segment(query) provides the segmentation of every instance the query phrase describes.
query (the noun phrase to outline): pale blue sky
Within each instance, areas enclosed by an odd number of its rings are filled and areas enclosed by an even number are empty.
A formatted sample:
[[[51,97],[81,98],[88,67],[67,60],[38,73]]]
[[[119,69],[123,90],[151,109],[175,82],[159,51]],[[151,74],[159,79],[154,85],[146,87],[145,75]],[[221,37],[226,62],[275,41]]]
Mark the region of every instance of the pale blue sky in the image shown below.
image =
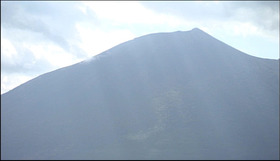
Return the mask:
[[[240,2],[212,1],[201,2],[197,1],[186,2],[186,1],[169,2],[165,1],[127,1],[123,2],[119,1],[112,2],[108,1],[62,2],[48,1],[38,2],[5,2],[1,1],[1,94],[8,91],[21,84],[41,74],[87,59],[121,43],[146,34],[160,32],[187,31],[197,27],[203,30],[218,39],[248,54],[262,58],[279,59],[279,2],[257,1]]]

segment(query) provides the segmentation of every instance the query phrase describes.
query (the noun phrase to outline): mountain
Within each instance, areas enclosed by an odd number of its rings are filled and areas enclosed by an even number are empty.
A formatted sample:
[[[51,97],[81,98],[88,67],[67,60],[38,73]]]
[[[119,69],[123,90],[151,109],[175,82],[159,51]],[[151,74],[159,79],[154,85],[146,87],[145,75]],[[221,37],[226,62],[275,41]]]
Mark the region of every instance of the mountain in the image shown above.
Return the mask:
[[[196,27],[192,31],[149,34],[118,45],[88,60],[44,74],[17,87],[1,96],[1,159],[170,159],[279,159],[279,60],[265,59],[254,57],[237,50],[211,36]]]

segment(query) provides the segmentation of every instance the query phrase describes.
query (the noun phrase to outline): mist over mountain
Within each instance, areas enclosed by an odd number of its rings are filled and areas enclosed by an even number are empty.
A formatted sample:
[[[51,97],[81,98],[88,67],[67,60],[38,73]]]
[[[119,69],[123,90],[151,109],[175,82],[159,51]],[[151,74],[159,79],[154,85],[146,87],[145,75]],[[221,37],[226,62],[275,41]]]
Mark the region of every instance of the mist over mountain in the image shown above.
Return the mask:
[[[110,49],[88,60],[44,74],[15,88],[1,96],[1,159],[279,159],[279,60],[265,59],[254,57],[237,50],[207,34],[196,27],[192,31],[149,34],[121,44]]]

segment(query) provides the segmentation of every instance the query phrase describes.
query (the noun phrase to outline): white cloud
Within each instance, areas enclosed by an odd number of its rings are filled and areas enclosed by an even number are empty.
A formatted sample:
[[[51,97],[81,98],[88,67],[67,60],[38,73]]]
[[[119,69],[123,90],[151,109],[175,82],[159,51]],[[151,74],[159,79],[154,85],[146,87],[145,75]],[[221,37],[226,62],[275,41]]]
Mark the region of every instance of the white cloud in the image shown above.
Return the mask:
[[[259,28],[253,24],[249,22],[231,21],[229,21],[225,23],[219,23],[219,28],[215,30],[221,30],[225,33],[232,36],[246,37],[251,36],[264,36]],[[213,27],[212,30],[214,30]]]
[[[119,1],[115,2],[109,1],[86,1],[88,2],[83,2],[90,8],[91,8],[98,17],[98,18],[103,19],[109,20],[114,23],[147,23],[151,24],[158,23],[159,19],[155,19],[153,11],[149,10],[142,6],[139,2],[131,1],[132,2],[126,1],[125,2]]]
[[[100,29],[92,29],[88,27],[84,26],[80,24],[76,24],[76,27],[80,37],[81,41],[82,42],[78,45],[88,54],[88,58],[95,55],[99,54],[104,51],[116,45],[134,38],[135,36],[134,34],[127,30],[118,30],[104,31]]]
[[[236,31],[244,27],[244,31],[242,35],[247,34],[244,32],[247,32],[252,35],[255,34],[256,36],[260,36],[276,40],[279,39],[279,3],[275,2],[276,3],[270,2],[250,2],[244,3],[236,2],[230,7],[232,10],[232,14],[231,21],[239,24],[235,25],[238,27],[234,27],[235,32],[239,34],[243,31]],[[278,7],[278,9],[274,7],[273,8],[273,4]]]
[[[73,55],[72,55],[68,53],[64,50],[58,46],[54,44],[50,43],[43,43],[39,45],[35,45],[29,44],[29,45],[25,47],[28,48],[34,53],[36,53],[37,59],[42,59],[46,60],[53,66],[57,68],[57,67],[61,67],[65,66],[70,65],[75,62],[74,59]]]
[[[233,26],[233,30],[234,34],[238,35],[236,36],[242,35],[240,36],[245,36],[245,37],[249,35],[258,35],[260,34],[258,28],[255,26],[249,23],[238,23],[238,22]]]
[[[88,1],[83,3],[87,6],[96,14],[97,18],[102,19],[102,21],[106,21],[110,22],[110,24],[114,26],[123,25],[139,25],[143,24],[148,25],[167,25],[172,27],[184,24],[186,24],[184,20],[180,18],[170,15],[156,12],[147,8],[140,3],[141,2],[131,1],[119,1],[115,2],[109,1]]]
[[[16,61],[18,54],[14,46],[8,39],[4,38],[1,35],[1,60],[6,60],[4,61],[8,63],[9,64],[14,65],[16,64],[15,60]]]

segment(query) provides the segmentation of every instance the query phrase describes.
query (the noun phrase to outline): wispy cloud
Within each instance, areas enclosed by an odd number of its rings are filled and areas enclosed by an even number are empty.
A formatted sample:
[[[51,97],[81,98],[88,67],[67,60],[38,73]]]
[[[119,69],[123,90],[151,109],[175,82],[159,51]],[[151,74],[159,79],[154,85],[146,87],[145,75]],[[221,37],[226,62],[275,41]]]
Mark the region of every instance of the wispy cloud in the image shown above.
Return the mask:
[[[223,1],[219,2],[203,2],[187,1],[185,2],[141,2],[144,6],[150,9],[160,13],[167,13],[181,18],[188,22],[190,21],[197,24],[210,27],[212,26],[216,27],[221,25],[225,26],[229,21],[233,25],[239,26],[242,23],[246,24],[250,24],[250,26],[254,26],[259,31],[270,36],[277,37],[276,33],[279,32],[279,2],[260,1],[256,2],[227,2]],[[243,26],[248,27],[248,25]],[[236,24],[233,23],[236,22]]]

